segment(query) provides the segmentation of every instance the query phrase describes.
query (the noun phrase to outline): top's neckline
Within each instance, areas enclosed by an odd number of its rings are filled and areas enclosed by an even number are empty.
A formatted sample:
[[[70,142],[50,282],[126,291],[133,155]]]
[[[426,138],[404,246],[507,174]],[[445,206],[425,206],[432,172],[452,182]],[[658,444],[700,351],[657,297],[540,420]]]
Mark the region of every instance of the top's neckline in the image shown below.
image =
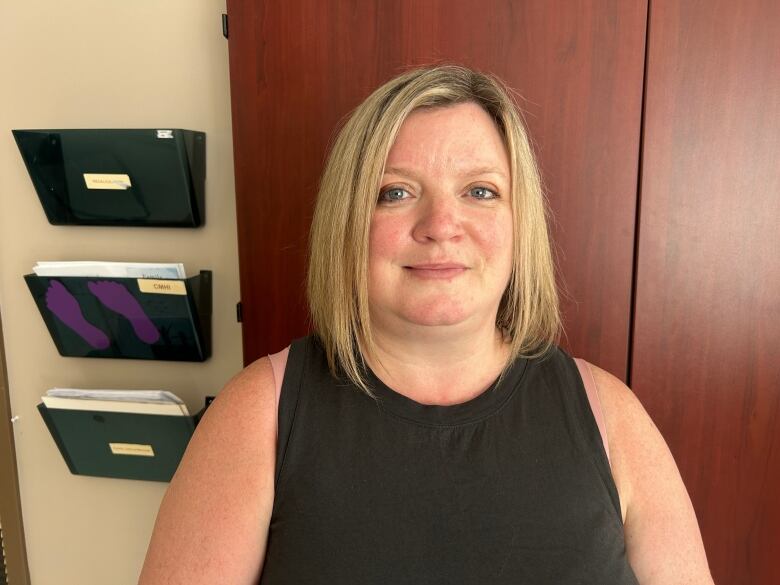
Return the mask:
[[[512,395],[519,385],[527,366],[527,358],[517,358],[504,376],[497,379],[484,391],[466,402],[449,405],[433,405],[420,403],[396,391],[388,386],[366,365],[366,371],[369,387],[379,400],[380,407],[402,419],[427,426],[449,427],[469,424],[485,418],[495,413]]]

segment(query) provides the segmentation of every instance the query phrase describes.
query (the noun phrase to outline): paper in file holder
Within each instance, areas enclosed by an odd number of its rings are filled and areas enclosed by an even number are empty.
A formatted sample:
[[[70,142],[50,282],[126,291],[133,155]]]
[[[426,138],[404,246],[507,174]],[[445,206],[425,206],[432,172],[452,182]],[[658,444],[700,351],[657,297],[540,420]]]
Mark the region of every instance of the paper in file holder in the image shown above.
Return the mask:
[[[13,130],[13,134],[48,220],[53,225],[88,225],[166,227],[197,227],[205,222],[205,133],[180,129],[51,129],[47,130]]]
[[[82,410],[49,409],[42,402],[37,407],[61,454],[71,473],[80,475],[170,482],[177,468],[195,428],[195,417]]]
[[[184,279],[164,279],[63,276],[39,276],[29,273],[24,278],[55,344],[60,354],[64,356],[190,361],[206,361],[211,351],[212,271],[201,271],[199,275]]]

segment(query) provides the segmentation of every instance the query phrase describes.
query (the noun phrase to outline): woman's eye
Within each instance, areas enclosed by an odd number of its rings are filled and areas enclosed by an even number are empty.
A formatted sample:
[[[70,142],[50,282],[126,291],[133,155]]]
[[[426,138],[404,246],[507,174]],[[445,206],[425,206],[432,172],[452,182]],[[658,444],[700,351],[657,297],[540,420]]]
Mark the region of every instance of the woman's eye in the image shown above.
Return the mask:
[[[399,201],[404,199],[408,197],[408,193],[405,189],[398,187],[392,187],[380,192],[379,199],[380,202],[390,202]]]
[[[469,194],[473,197],[477,199],[493,199],[498,197],[498,193],[493,190],[486,187],[474,187],[469,190]]]

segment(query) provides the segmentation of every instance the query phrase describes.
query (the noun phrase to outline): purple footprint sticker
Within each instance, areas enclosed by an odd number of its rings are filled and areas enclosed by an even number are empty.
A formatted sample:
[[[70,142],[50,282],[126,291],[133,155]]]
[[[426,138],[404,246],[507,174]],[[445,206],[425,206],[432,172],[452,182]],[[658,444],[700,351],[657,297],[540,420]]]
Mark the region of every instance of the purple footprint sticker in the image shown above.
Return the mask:
[[[79,335],[91,346],[96,349],[107,349],[110,345],[110,340],[104,332],[87,321],[84,316],[77,300],[64,286],[60,281],[51,280],[45,296],[46,305],[59,320]]]
[[[122,283],[108,281],[88,282],[87,287],[105,306],[127,318],[139,339],[148,344],[153,344],[159,340],[160,334],[137,300]]]

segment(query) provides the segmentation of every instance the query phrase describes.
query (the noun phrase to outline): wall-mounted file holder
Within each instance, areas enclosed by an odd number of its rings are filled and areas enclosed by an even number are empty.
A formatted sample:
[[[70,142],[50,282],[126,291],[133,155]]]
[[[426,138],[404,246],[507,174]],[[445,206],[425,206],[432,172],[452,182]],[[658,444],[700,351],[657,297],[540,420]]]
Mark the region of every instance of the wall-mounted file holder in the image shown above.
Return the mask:
[[[71,357],[92,357],[192,361],[205,361],[211,354],[212,272],[201,271],[199,275],[184,279],[153,279],[63,276],[52,277],[27,274],[24,278],[55,344],[61,355]]]
[[[177,468],[195,428],[195,417],[82,410],[49,409],[42,402],[37,407],[71,473],[81,475],[169,482]]]
[[[67,130],[13,130],[13,134],[48,220],[53,225],[87,225],[165,227],[196,227],[205,222],[205,132],[177,129],[71,129]]]

